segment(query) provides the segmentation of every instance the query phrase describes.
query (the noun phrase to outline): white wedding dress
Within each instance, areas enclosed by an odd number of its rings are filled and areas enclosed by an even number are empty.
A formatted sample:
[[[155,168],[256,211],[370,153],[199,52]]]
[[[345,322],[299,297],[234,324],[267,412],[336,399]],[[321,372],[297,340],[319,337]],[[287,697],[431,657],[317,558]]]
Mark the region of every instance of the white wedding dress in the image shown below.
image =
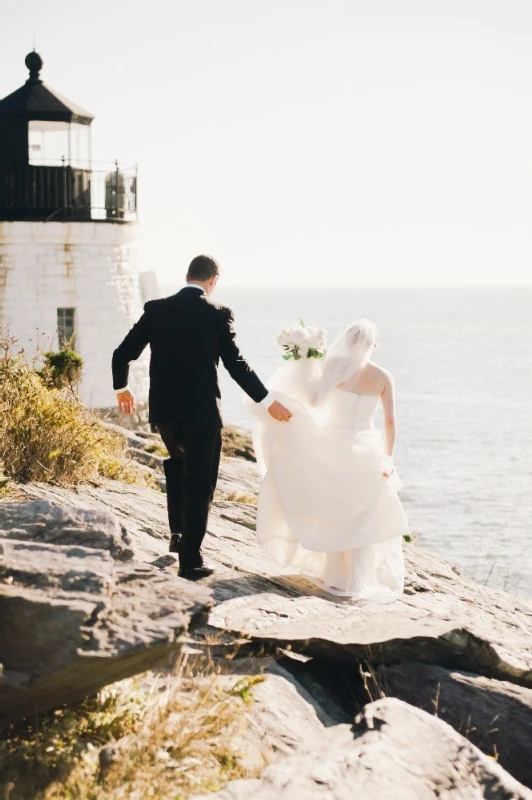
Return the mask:
[[[283,365],[270,384],[271,395],[285,404],[294,413],[290,423],[275,423],[262,406],[247,404],[255,418],[254,445],[263,478],[258,504],[257,533],[260,544],[282,565],[295,567],[308,579],[334,595],[384,602],[394,601],[403,592],[404,578],[403,537],[408,531],[407,519],[397,494],[398,480],[394,473],[390,479],[383,476],[386,460],[382,433],[374,428],[374,418],[380,398],[374,395],[359,395],[336,389],[332,392],[325,411],[318,415],[305,400],[303,371],[315,369],[312,363],[302,361]]]

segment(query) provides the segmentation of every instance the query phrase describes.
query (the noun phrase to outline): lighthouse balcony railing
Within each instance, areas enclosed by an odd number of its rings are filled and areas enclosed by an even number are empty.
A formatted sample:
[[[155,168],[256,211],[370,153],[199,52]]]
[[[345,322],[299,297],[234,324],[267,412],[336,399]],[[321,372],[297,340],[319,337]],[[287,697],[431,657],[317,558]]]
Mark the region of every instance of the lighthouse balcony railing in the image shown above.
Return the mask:
[[[78,221],[127,222],[136,221],[138,208],[137,177],[137,167],[113,163],[92,162],[71,164],[62,159],[55,162],[47,159],[45,163],[17,166],[0,164],[0,220]]]

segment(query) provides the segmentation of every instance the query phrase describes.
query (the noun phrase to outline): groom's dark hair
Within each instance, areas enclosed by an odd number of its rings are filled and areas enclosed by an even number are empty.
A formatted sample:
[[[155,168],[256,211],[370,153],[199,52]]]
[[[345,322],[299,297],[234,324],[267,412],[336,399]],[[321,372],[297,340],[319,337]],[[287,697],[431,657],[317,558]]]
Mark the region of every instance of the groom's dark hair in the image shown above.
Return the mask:
[[[187,281],[206,281],[220,274],[220,268],[218,263],[213,257],[206,255],[198,255],[191,262],[188,269],[187,276]]]

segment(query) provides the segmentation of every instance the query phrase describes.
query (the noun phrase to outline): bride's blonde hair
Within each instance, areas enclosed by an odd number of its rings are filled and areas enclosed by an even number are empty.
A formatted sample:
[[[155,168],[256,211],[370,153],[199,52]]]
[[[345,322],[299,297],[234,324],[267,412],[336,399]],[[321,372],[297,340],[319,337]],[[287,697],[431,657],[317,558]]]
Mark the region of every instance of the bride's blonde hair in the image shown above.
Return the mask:
[[[321,372],[313,391],[313,405],[320,405],[325,402],[331,391],[340,385],[356,378],[369,361],[377,339],[377,332],[375,324],[368,319],[362,318],[349,325],[333,343],[328,350],[324,360]]]

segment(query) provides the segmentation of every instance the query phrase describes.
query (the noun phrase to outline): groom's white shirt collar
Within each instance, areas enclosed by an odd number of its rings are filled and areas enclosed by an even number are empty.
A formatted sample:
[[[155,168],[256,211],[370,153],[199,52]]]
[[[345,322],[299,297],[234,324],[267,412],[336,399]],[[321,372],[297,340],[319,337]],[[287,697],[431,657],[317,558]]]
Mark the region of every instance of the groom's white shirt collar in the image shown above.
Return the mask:
[[[200,291],[201,293],[206,294],[205,289],[202,287],[196,284],[187,284],[182,288],[185,289],[195,289]]]

